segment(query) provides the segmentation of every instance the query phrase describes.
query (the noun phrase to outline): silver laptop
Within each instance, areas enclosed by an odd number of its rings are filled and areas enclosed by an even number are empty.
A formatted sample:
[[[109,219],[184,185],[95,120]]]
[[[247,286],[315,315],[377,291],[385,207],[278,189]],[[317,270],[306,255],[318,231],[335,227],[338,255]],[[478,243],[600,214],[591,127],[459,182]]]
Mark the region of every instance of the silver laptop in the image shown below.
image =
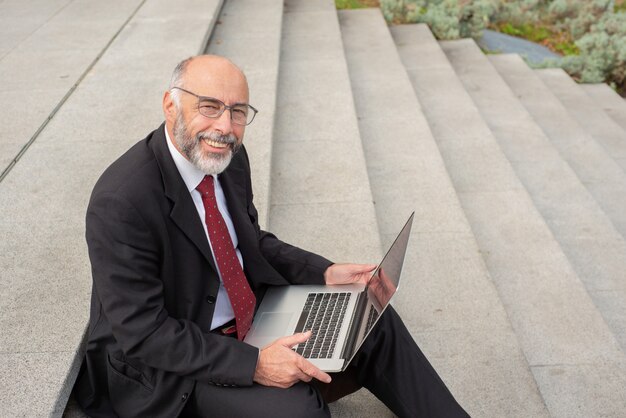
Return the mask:
[[[311,338],[305,343],[297,345],[293,349],[323,371],[330,372],[337,372],[345,370],[397,290],[406,251],[414,214],[413,212],[383,259],[366,284],[331,285],[297,285],[272,287],[268,289],[256,314],[251,328],[244,341],[261,349],[278,338],[300,332],[312,331]]]

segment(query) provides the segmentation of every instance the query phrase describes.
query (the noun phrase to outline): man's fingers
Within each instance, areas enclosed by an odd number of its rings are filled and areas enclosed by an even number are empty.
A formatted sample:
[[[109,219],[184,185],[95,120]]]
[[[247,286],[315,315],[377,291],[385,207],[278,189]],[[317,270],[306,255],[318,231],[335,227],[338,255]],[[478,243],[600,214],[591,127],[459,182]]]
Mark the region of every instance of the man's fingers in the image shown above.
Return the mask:
[[[304,358],[301,358],[301,363],[300,361],[299,367],[305,374],[320,381],[324,383],[330,383],[332,379],[328,374],[322,371]]]
[[[350,272],[352,274],[358,274],[370,272],[376,268],[378,266],[375,264],[345,264],[346,270]]]
[[[363,264],[358,266],[360,266],[360,271],[363,272],[370,272],[374,270],[377,266],[376,264]]]
[[[308,340],[311,335],[311,330],[303,333],[298,333],[278,339],[275,342],[286,347],[291,348],[296,345],[304,342]]]

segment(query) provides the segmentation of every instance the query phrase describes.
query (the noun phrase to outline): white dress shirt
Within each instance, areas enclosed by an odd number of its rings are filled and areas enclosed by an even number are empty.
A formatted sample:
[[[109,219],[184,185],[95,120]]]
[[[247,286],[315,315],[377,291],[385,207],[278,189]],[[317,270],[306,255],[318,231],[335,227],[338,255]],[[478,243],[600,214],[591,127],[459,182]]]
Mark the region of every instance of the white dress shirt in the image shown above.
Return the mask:
[[[211,247],[211,251],[216,267],[217,263],[212,248],[205,221],[205,211],[200,192],[196,188],[204,178],[205,174],[197,168],[178,151],[172,142],[166,128],[165,130],[168,148],[176,166],[186,186],[190,193],[202,224],[208,241]],[[220,280],[220,284],[214,313],[211,325],[211,329],[216,328],[232,320],[235,316],[226,290],[223,284],[222,278],[218,267],[218,273]],[[238,239],[227,206],[223,190],[217,177],[213,174],[215,186],[215,192],[218,208],[226,224],[234,246],[238,259],[243,269],[243,260],[240,252],[238,248]]]

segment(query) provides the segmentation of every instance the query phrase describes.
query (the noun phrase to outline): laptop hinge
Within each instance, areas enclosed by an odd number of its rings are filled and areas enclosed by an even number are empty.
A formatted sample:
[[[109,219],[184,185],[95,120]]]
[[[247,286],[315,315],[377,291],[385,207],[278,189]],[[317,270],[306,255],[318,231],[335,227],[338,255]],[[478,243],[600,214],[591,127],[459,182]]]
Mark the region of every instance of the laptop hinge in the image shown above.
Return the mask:
[[[364,290],[358,294],[357,299],[356,306],[353,312],[353,316],[350,325],[341,355],[341,359],[350,359],[355,348],[358,333],[363,319],[363,315],[368,299],[366,295],[366,291]]]

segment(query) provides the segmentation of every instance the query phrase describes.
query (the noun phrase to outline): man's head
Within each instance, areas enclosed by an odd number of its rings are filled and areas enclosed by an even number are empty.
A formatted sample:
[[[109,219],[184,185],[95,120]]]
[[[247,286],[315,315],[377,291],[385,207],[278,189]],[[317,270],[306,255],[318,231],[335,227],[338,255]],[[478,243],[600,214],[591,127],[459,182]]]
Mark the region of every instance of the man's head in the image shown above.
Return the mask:
[[[245,131],[246,113],[254,113],[253,109],[248,109],[248,87],[246,79],[242,71],[226,58],[209,55],[203,55],[189,58],[179,63],[174,71],[169,90],[164,94],[163,108],[169,135],[179,152],[206,174],[220,174],[228,165],[233,155],[241,145]],[[218,116],[222,104],[235,109],[226,109]]]

